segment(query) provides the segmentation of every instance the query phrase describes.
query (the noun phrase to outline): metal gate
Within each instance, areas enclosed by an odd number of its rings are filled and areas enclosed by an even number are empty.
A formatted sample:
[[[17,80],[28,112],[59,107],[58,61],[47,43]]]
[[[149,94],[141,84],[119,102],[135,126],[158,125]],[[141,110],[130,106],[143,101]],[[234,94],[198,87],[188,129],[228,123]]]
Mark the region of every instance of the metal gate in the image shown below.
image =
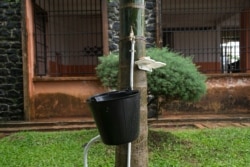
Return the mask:
[[[249,38],[250,26],[249,20],[250,10],[250,0],[162,0],[161,11],[163,39],[163,46],[167,46],[176,51],[183,53],[184,56],[189,56],[193,57],[193,61],[199,66],[201,71],[207,73],[215,73],[240,72],[248,70],[244,64],[250,55],[250,45],[248,39],[243,38]]]
[[[33,0],[35,40],[35,74],[38,76],[78,76],[95,75],[95,68],[98,62],[98,57],[103,55],[102,33],[102,13],[101,0]]]

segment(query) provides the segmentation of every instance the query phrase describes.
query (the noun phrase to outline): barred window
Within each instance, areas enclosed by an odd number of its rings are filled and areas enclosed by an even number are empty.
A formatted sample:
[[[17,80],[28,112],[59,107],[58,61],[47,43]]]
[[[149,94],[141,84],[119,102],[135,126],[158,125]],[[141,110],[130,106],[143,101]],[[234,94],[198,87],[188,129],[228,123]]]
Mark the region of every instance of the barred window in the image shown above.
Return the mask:
[[[199,66],[201,71],[205,73],[217,73],[246,72],[250,70],[250,4],[250,0],[161,0],[161,15],[162,21],[161,25],[162,29],[163,46],[167,46],[173,50],[180,52],[185,56],[192,56],[195,63]]]
[[[95,75],[95,68],[98,62],[98,57],[103,55],[102,33],[102,13],[101,0],[33,0],[35,39],[35,47],[36,51],[35,62],[35,74],[38,76],[78,76]]]

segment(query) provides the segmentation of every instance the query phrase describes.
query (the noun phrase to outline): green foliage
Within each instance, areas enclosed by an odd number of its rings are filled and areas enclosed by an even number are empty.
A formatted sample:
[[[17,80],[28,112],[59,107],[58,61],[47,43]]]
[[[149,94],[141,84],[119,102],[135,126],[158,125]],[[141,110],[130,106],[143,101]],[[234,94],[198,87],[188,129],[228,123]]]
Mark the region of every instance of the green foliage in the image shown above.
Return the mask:
[[[190,167],[198,166],[207,167],[237,166],[238,167],[249,166],[250,162],[250,151],[249,146],[250,128],[218,128],[216,129],[190,130],[185,130],[170,132],[158,131],[154,131],[149,133],[149,149],[153,149],[149,157],[150,166],[159,167],[167,166]]]
[[[163,95],[167,97],[167,99],[178,99],[186,101],[194,101],[200,99],[206,92],[206,77],[198,71],[196,66],[192,62],[191,58],[182,56],[178,53],[170,51],[166,48],[161,49],[157,48],[151,48],[147,50],[147,56],[151,57],[152,59],[166,63],[167,65],[163,67],[156,69],[152,72],[148,74],[148,86],[150,93],[156,96]],[[96,67],[97,75],[100,79],[104,86],[112,88],[117,88],[118,78],[118,65],[119,59],[118,55],[113,54],[108,56],[102,57],[100,59],[100,64]]]
[[[111,54],[108,56],[99,57],[99,61],[100,63],[96,68],[97,75],[100,79],[103,85],[107,87],[112,88],[112,89],[117,88],[118,84],[118,72],[119,60],[118,55],[114,54]]]
[[[3,167],[78,167],[83,166],[83,145],[99,133],[95,130],[84,131],[50,132],[49,133],[33,132],[25,132],[17,133],[5,138],[0,139],[0,166]],[[88,154],[88,158],[89,166],[101,166],[106,167],[114,165],[114,149],[111,147],[106,147],[102,142],[96,142],[91,148]]]
[[[199,100],[206,92],[206,82],[205,84],[206,79],[205,75],[200,73],[190,57],[182,57],[179,53],[170,51],[166,48],[161,49],[155,48],[151,48],[147,50],[147,56],[148,56],[157,61],[166,63],[166,66],[155,70],[151,73],[148,73],[148,81],[150,92],[155,95],[165,95],[169,99],[178,99],[186,101],[192,101]]]
[[[230,166],[245,167],[249,166],[250,162],[250,128],[243,128],[236,127],[232,128],[226,128],[194,130],[187,129],[183,130],[165,131],[149,131],[148,141],[149,147],[149,167],[164,167],[168,166],[189,167],[199,166],[206,167],[215,167],[222,166],[226,167]],[[48,132],[23,132],[12,134],[10,136],[0,139],[0,167],[78,167],[83,166],[83,145],[98,134],[98,130],[82,130],[80,131]],[[101,142],[97,142],[90,147],[88,155],[88,165],[91,167],[101,166],[102,167],[110,167],[115,165],[115,147],[105,145]]]

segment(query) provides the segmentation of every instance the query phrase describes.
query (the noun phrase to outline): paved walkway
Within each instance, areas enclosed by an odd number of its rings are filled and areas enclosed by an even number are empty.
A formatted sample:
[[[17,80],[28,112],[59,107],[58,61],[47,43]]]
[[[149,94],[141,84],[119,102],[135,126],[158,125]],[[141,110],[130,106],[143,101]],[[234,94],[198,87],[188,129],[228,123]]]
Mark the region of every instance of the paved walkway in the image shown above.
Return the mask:
[[[176,129],[184,129],[197,128],[201,129],[208,128],[226,127],[230,126],[243,127],[250,127],[250,113],[246,114],[188,114],[162,115],[157,118],[153,118],[148,120],[149,128],[153,128]],[[28,121],[20,121],[0,122],[0,137],[10,133],[21,131],[47,131],[70,130],[75,130],[96,128],[94,120],[90,118],[58,118],[54,119],[42,119],[34,121],[26,122]]]
[[[199,114],[201,115],[195,114],[188,114],[170,115],[166,115],[162,117],[157,120],[153,119],[149,119],[149,127],[155,128],[178,129],[187,129],[194,128],[198,129],[211,128],[235,126],[240,127],[250,127],[250,113],[248,114]]]

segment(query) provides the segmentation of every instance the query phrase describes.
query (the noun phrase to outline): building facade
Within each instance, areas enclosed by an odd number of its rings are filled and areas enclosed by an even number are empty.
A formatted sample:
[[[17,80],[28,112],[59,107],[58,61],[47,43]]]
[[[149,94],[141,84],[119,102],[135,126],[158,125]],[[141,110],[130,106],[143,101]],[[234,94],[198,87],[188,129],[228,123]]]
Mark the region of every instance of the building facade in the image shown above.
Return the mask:
[[[1,19],[0,44],[1,73],[0,78],[1,83],[0,92],[0,120],[31,120],[64,117],[87,117],[91,116],[87,106],[86,99],[92,95],[106,91],[102,86],[95,74],[95,68],[98,64],[98,57],[119,51],[119,1],[95,0],[27,0],[19,1],[13,0],[0,2],[0,15]],[[208,75],[208,93],[199,103],[190,103],[174,102],[166,106],[167,110],[178,112],[186,111],[213,112],[247,112],[250,104],[249,86],[250,80],[250,30],[250,2],[246,0],[161,0],[145,0],[145,34],[147,47],[168,47],[172,50],[180,52],[185,56],[191,56],[201,72]]]

